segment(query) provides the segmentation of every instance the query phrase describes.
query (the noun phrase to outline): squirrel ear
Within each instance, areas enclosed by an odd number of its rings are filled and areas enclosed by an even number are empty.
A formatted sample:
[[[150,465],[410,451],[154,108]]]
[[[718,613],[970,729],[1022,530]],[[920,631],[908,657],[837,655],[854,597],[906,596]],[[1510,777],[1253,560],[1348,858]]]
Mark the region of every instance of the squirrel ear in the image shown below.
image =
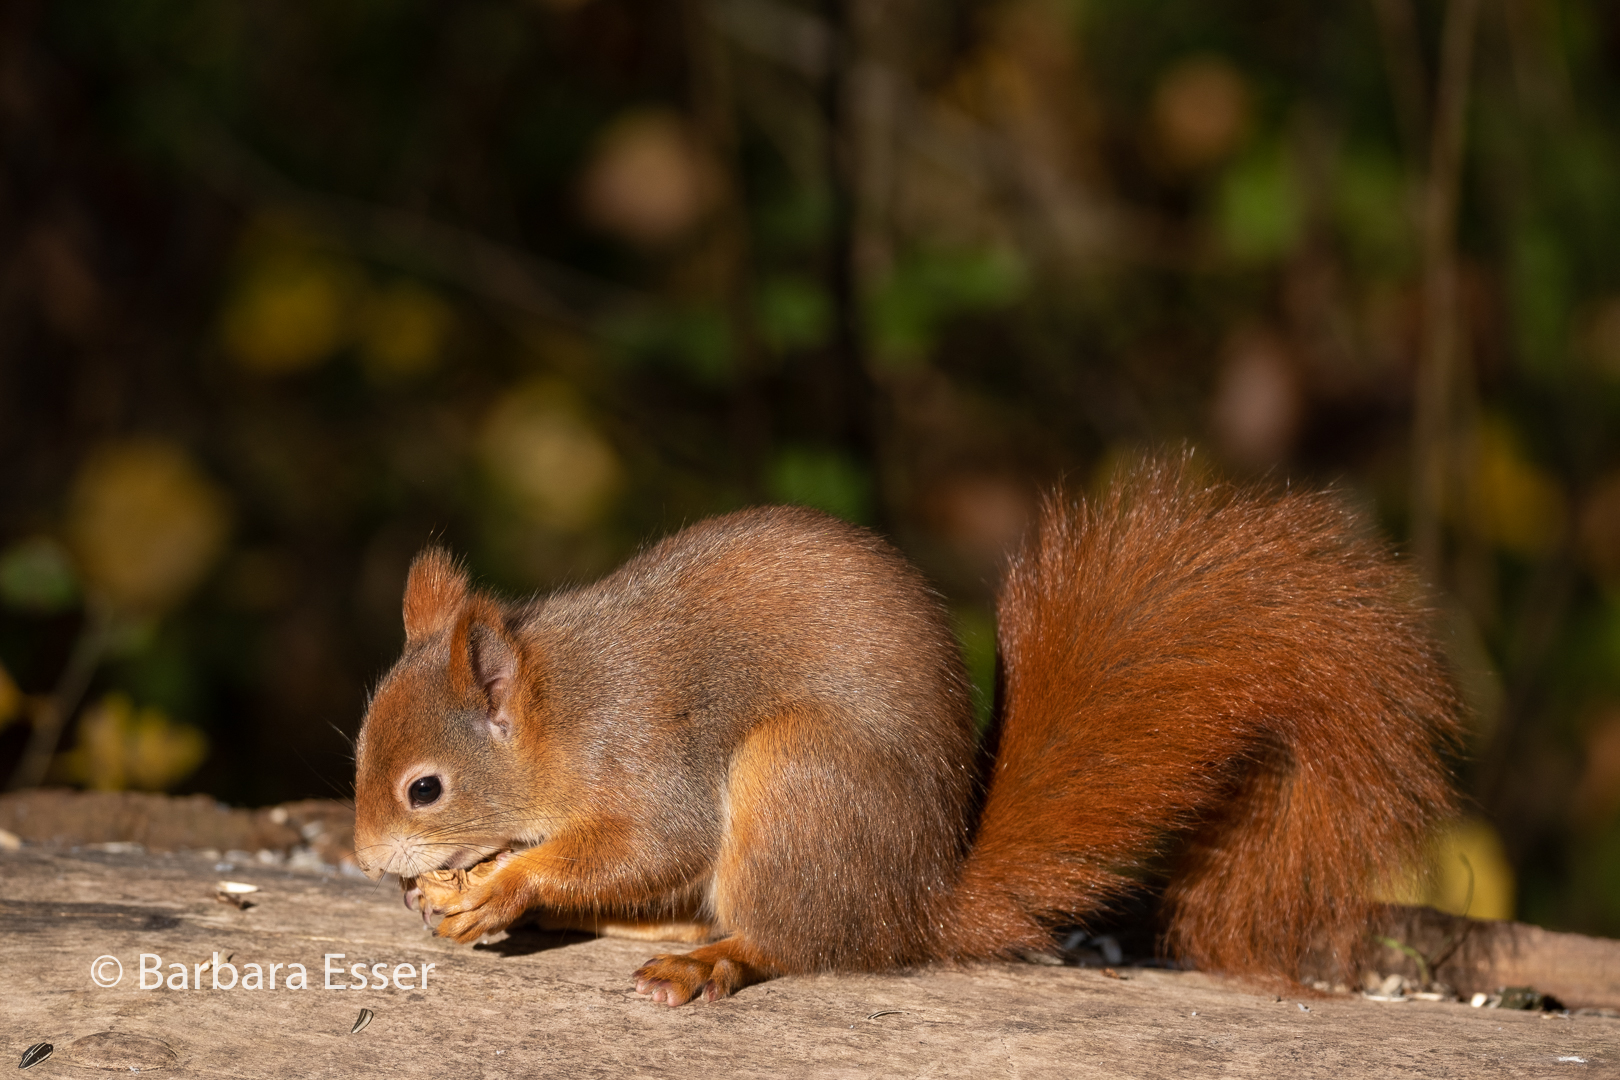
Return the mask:
[[[403,602],[403,617],[407,642],[414,642],[441,631],[451,624],[461,609],[468,593],[468,577],[444,548],[430,547],[419,554],[410,567]]]
[[[462,693],[482,694],[487,702],[487,721],[492,735],[503,740],[510,737],[514,712],[509,706],[518,679],[519,647],[507,630],[499,607],[486,596],[473,597],[457,624],[452,638],[450,659],[452,684]]]

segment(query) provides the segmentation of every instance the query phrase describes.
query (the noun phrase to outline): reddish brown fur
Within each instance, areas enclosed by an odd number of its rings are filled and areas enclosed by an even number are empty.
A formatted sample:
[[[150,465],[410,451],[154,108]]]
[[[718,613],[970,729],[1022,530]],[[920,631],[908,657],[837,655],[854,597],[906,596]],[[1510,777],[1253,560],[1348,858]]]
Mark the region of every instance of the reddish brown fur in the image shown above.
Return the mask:
[[[1366,926],[1368,886],[1407,865],[1430,824],[1452,808],[1453,797],[1435,748],[1456,736],[1457,701],[1427,627],[1414,579],[1330,495],[1294,493],[1270,496],[1223,485],[1197,486],[1172,465],[1144,468],[1092,505],[1045,504],[1037,533],[1013,564],[998,606],[1006,707],[993,779],[946,942],[951,955],[983,957],[1046,944],[1050,922],[1082,915],[1130,885],[1127,873],[1163,849],[1165,838],[1191,829],[1194,840],[1171,881],[1169,946],[1198,965],[1233,972],[1294,975],[1314,945],[1326,946],[1328,963],[1350,965]]]
[[[535,843],[445,905],[439,934],[470,941],[537,907],[575,920],[695,919],[729,936],[685,955],[656,957],[637,973],[638,988],[674,1005],[786,972],[891,968],[941,958],[986,958],[1049,945],[1052,925],[1084,918],[1132,883],[1130,874],[1180,839],[1184,851],[1169,890],[1171,948],[1203,966],[1293,976],[1314,946],[1348,965],[1365,922],[1367,884],[1399,866],[1452,799],[1434,748],[1455,733],[1456,704],[1406,573],[1330,497],[1195,486],[1176,465],[1142,468],[1091,507],[1048,503],[1038,530],[1011,570],[999,611],[1006,692],[997,753],[977,830],[971,822],[974,752],[965,680],[942,609],[912,569],[875,536],[812,512],[780,508],[711,519],[656,545],[598,584],[513,606],[472,591],[446,555],[430,551],[413,568],[406,596],[407,651],[376,693],[359,742],[357,847],[362,861],[406,875],[475,861],[513,843]],[[404,795],[415,776],[442,777],[444,797],[416,807]]]
[[[456,613],[467,593],[467,578],[448,553],[439,548],[430,548],[413,561],[408,578],[403,607],[403,617],[408,641],[417,641],[442,630],[446,621]]]
[[[357,850],[364,862],[407,875],[476,858],[515,840],[540,841],[448,905],[438,933],[465,941],[502,928],[529,907],[629,920],[677,916],[724,917],[710,981],[739,986],[754,973],[897,966],[929,959],[936,913],[963,855],[974,776],[970,695],[941,606],[912,568],[872,534],[811,511],[778,507],[706,521],[653,547],[601,582],[524,605],[501,606],[480,593],[465,593],[448,615],[418,614],[440,629],[414,640],[375,694],[357,750]],[[414,770],[443,775],[447,794],[432,806],[411,808],[402,797]],[[513,655],[511,686],[487,693],[483,642]],[[517,718],[508,739],[491,734],[485,721],[507,713]]]

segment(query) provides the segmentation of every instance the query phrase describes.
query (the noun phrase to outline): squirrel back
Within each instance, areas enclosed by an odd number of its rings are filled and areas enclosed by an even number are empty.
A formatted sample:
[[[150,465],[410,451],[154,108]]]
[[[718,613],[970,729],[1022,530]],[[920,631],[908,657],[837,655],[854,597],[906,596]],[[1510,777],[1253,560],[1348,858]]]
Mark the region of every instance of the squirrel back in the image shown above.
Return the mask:
[[[805,509],[750,510],[700,523],[649,548],[599,583],[509,605],[477,592],[442,551],[420,556],[406,588],[407,651],[376,691],[357,745],[357,853],[365,864],[411,877],[496,856],[463,892],[436,900],[442,935],[472,941],[535,909],[598,920],[690,918],[721,940],[638,969],[637,989],[673,1005],[793,971],[881,969],[940,959],[992,958],[1051,948],[1054,927],[1083,921],[1134,884],[1134,874],[1170,854],[1168,947],[1204,968],[1296,978],[1307,961],[1354,967],[1374,882],[1403,868],[1453,798],[1437,750],[1457,733],[1457,704],[1412,577],[1333,496],[1196,484],[1182,464],[1141,466],[1091,504],[1048,500],[999,597],[999,716],[976,757],[966,677],[941,603],[904,559],[874,534]]]

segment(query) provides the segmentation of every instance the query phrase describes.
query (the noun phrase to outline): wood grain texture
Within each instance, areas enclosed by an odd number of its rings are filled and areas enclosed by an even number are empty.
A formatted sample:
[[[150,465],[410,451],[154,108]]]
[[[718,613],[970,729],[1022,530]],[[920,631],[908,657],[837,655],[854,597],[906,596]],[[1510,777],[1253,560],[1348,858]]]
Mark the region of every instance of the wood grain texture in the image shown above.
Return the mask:
[[[1435,963],[1433,977],[1466,996],[1507,986],[1528,986],[1552,996],[1570,1008],[1620,1006],[1620,942],[1555,931],[1512,921],[1466,919],[1426,908],[1390,906],[1375,914],[1373,934],[1414,948]],[[1388,948],[1376,960],[1378,971],[1417,975],[1415,962],[1395,949]]]
[[[1620,1069],[1620,1020],[1601,1017],[1554,1018],[1436,1003],[1381,1004],[1354,997],[1283,998],[1193,972],[1126,971],[1122,981],[1093,970],[1011,964],[928,969],[903,975],[799,975],[748,988],[724,1001],[670,1011],[633,995],[626,973],[658,948],[624,941],[519,935],[491,946],[471,949],[429,937],[400,904],[395,884],[247,866],[225,872],[197,856],[56,851],[30,846],[0,856],[0,1011],[6,1051],[14,1062],[32,1042],[52,1041],[57,1053],[30,1076],[95,1075],[70,1066],[81,1056],[174,1053],[167,1076],[358,1076],[387,1072],[404,1077],[718,1075],[731,1077],[1260,1076],[1542,1076],[1568,1069],[1607,1076]],[[427,991],[142,991],[132,988],[131,963],[142,950],[189,963],[209,961],[215,949],[239,966],[253,959],[299,959],[316,966],[327,951],[353,958],[434,962]],[[260,886],[260,904],[243,912],[211,899],[214,882],[228,875]],[[106,952],[124,959],[125,982],[105,991],[89,981],[90,962]],[[348,1034],[362,1006],[376,1015],[362,1033]],[[132,1039],[94,1041],[76,1058],[74,1047],[109,1030]],[[1620,945],[1579,939],[1614,960]]]

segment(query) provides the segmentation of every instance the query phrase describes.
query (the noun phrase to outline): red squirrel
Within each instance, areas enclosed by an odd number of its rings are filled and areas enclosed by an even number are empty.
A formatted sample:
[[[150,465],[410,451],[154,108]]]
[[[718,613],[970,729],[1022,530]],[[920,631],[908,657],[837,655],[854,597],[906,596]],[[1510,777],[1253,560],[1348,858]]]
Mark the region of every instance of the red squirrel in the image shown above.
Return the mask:
[[[1455,804],[1440,750],[1457,737],[1459,705],[1413,575],[1332,495],[1198,483],[1182,463],[1148,463],[1089,503],[1048,498],[998,597],[998,714],[980,746],[965,669],[940,600],[916,569],[874,533],[809,509],[774,506],[708,519],[652,545],[597,583],[511,603],[476,590],[446,552],[429,548],[412,563],[404,598],[405,653],[375,690],[357,744],[357,858],[403,879],[484,864],[434,903],[445,915],[436,933],[465,943],[501,930],[534,909],[582,926],[636,928],[665,941],[672,921],[700,948],[655,957],[634,973],[637,991],[670,1005],[726,996],[751,983],[799,971],[875,970],[1051,951],[1055,926],[1080,924],[1134,885],[1133,873],[1175,852],[1165,896],[1168,950],[1202,969],[1294,979],[1308,960],[1348,974],[1366,938],[1371,884],[1408,866],[1430,827]]]

